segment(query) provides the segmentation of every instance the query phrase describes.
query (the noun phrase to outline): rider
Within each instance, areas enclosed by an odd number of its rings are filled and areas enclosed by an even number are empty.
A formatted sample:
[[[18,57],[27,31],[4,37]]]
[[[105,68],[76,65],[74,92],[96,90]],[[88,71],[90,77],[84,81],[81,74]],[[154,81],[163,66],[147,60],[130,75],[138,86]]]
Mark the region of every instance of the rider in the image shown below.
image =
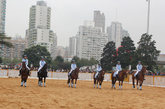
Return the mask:
[[[139,61],[137,67],[137,71],[134,75],[134,77],[136,77],[140,71],[141,71],[143,66],[142,67],[141,61]]]
[[[22,62],[25,62],[26,66],[26,67],[28,70],[28,74],[30,77],[30,72],[29,74],[30,70],[30,68],[28,66],[28,62],[27,55],[24,55],[23,60],[22,58]],[[19,73],[19,77],[21,75],[22,65],[21,63],[21,65]]]
[[[95,76],[96,79],[102,69],[100,62],[97,66],[96,72],[97,72]]]
[[[122,70],[121,66],[120,61],[118,61],[116,67],[116,71],[113,76],[118,78],[118,73]]]
[[[74,71],[77,67],[76,63],[75,65],[75,60],[72,60],[71,69],[68,75],[70,76],[73,70]]]
[[[41,56],[41,59],[39,63],[40,67],[39,66],[38,72],[41,70],[46,63],[43,56]]]

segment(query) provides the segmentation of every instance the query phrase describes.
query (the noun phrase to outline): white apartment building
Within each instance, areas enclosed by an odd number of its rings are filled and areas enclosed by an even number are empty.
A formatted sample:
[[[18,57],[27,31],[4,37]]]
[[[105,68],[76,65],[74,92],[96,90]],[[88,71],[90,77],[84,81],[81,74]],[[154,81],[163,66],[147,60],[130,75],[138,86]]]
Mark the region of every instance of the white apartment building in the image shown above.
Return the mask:
[[[55,58],[52,56],[54,56],[57,44],[57,37],[55,33],[51,30],[50,31],[51,14],[51,8],[47,6],[46,2],[44,1],[38,1],[36,5],[32,6],[30,9],[29,28],[26,32],[26,37],[28,41],[28,47],[31,47],[37,45],[45,46],[49,52],[50,52],[52,57]]]
[[[99,11],[94,11],[94,19],[95,27],[101,27],[103,33],[104,31],[105,33],[105,17],[104,13],[102,13]]]
[[[113,22],[112,21],[111,26],[107,27],[108,41],[114,41],[116,45],[116,49],[117,48],[121,46],[121,44],[123,37],[129,36],[129,35],[128,31],[127,31],[122,28],[122,24],[118,22]]]
[[[0,33],[5,33],[5,24],[6,10],[6,0],[0,0]]]
[[[69,57],[72,58],[75,56],[76,56],[77,50],[77,38],[79,37],[73,36],[75,37],[70,37],[69,40]]]
[[[79,31],[77,35],[77,53],[76,53],[79,58],[83,58],[88,59],[95,58],[93,59],[100,60],[101,58],[101,54],[103,53],[103,49],[107,43],[108,41],[107,35],[104,33],[102,31],[101,27],[95,27],[91,25],[85,26],[87,25],[84,25],[79,27]],[[91,22],[90,24],[92,24]]]

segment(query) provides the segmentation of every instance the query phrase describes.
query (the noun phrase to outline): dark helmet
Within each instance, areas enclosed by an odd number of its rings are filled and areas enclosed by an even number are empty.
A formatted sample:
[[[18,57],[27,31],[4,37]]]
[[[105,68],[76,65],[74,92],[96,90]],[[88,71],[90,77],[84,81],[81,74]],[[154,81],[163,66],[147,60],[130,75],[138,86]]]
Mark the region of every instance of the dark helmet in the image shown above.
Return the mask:
[[[44,56],[41,56],[41,59],[44,59]]]
[[[76,60],[72,60],[72,63],[76,62],[74,61]]]
[[[27,57],[27,55],[24,55],[24,57]]]

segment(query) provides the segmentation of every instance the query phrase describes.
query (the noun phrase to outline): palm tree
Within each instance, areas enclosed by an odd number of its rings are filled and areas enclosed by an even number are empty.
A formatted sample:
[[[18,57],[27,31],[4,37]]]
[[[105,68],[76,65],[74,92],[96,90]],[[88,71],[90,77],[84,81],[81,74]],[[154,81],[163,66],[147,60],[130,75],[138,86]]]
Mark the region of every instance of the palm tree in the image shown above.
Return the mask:
[[[5,37],[7,36],[3,33],[0,33],[0,44],[2,44],[10,48],[13,46],[11,42],[7,41],[10,40],[12,38],[10,37]]]

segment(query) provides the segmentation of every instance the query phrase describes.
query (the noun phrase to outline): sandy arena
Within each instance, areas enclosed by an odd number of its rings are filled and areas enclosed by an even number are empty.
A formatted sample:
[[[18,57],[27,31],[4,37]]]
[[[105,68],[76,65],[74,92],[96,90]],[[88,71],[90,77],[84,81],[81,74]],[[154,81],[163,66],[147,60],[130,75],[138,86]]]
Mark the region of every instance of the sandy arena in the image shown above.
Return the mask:
[[[27,87],[20,87],[20,79],[17,79],[12,78],[8,79],[0,79],[0,108],[3,109],[61,109],[115,109],[138,109],[142,108],[149,109],[165,109],[165,88],[160,88],[143,86],[143,90],[141,91],[136,89],[132,89],[132,85],[124,84],[124,86],[122,90],[118,90],[118,86],[116,90],[111,89],[111,84],[112,83],[103,81],[102,89],[94,89],[93,86],[93,82],[87,81],[78,81],[77,88],[69,88],[66,83],[66,81],[60,80],[47,80],[47,87],[39,87],[37,84],[37,80],[35,79],[28,79]]]

